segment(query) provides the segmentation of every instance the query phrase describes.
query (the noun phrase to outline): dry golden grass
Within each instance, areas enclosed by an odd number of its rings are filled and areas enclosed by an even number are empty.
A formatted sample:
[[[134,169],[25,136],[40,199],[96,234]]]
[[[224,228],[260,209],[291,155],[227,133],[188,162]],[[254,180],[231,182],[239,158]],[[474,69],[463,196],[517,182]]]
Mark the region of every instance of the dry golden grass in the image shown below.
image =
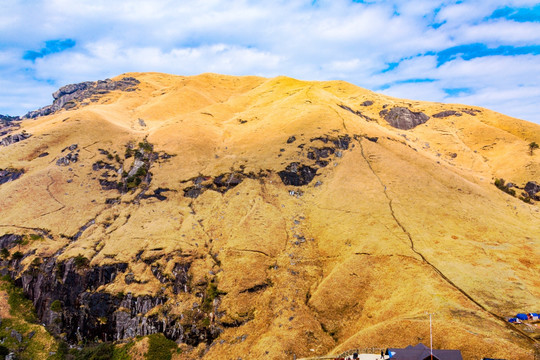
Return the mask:
[[[0,318],[10,318],[11,316],[9,312],[8,297],[8,295],[4,290],[0,291]]]
[[[527,151],[530,141],[540,142],[540,126],[479,108],[390,98],[341,82],[308,82],[287,78],[232,77],[213,74],[185,77],[153,73],[125,74],[141,80],[137,91],[107,93],[97,103],[23,123],[23,128],[34,135],[28,140],[0,149],[0,167],[25,168],[25,176],[0,186],[0,232],[32,233],[31,228],[49,229],[54,239],[25,245],[24,250],[37,249],[36,256],[49,256],[64,247],[61,260],[83,254],[95,265],[126,261],[140,284],[126,285],[121,276],[102,291],[154,294],[163,286],[152,274],[149,265],[136,259],[155,259],[167,273],[186,257],[194,261],[190,271],[194,282],[202,283],[212,271],[222,292],[220,310],[225,312],[223,321],[247,321],[242,326],[225,329],[213,347],[187,350],[177,358],[288,358],[339,352],[356,347],[402,346],[428,340],[426,311],[435,312],[434,346],[461,349],[466,360],[486,356],[529,360],[534,342],[500,319],[520,311],[536,311],[539,303],[540,217],[538,204],[529,205],[496,189],[492,179],[501,177],[522,187],[528,181],[539,181],[540,165],[538,150],[532,157]],[[91,164],[106,158],[98,148],[123,157],[128,142],[138,143],[145,138],[159,151],[176,156],[153,164],[151,189],[169,188],[166,202],[101,188]],[[276,173],[294,161],[312,164],[306,157],[310,147],[328,146],[313,137],[358,135],[340,157],[333,156],[327,167],[319,169],[313,183],[298,189],[283,184]],[[213,177],[243,168],[244,173],[264,171],[269,175],[263,179],[247,179],[224,194],[208,190],[195,200],[182,196],[187,180],[199,175]],[[378,116],[383,107],[403,106],[432,115],[444,110],[461,111],[462,117],[433,118],[409,131],[394,129]],[[75,143],[80,147],[79,162],[65,168],[54,165],[63,148]],[[67,240],[92,219],[96,220],[74,243]],[[171,294],[171,304],[193,302],[192,297],[178,298]],[[343,104],[373,120],[369,121],[338,106]],[[120,197],[120,204],[105,204],[106,199]],[[303,196],[289,196],[289,190],[303,190]],[[475,116],[463,112],[464,108],[480,110]],[[258,285],[267,286],[258,292],[246,291]],[[367,99],[375,102],[370,106],[360,106]],[[287,139],[294,134],[296,140],[288,145]],[[37,157],[46,150],[50,156]],[[365,138],[378,137],[377,143]]]

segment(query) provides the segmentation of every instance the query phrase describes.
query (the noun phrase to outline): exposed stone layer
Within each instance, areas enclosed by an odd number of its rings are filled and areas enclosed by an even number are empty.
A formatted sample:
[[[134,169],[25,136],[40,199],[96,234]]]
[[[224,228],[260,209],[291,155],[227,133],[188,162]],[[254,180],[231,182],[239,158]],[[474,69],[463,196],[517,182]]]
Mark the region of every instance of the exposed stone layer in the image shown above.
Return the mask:
[[[9,169],[0,169],[0,185],[18,179],[24,172],[23,170],[17,169],[13,169],[7,168]]]
[[[10,135],[8,135],[0,140],[0,145],[4,146],[8,146],[18,142],[23,141],[31,137],[31,134],[29,134],[25,132],[16,134]]]
[[[380,112],[380,116],[384,118],[390,125],[396,128],[403,130],[408,130],[412,129],[417,126],[426,122],[430,117],[422,112],[414,112],[404,107],[395,107],[390,110],[385,109]]]
[[[115,90],[128,91],[133,91],[139,83],[137,79],[130,77],[125,77],[117,82],[110,79],[101,80],[94,82],[90,81],[76,84],[70,84],[61,88],[52,95],[54,99],[53,104],[28,113],[23,118],[34,118],[52,114],[63,109],[68,110],[77,107],[83,100],[90,99],[90,101],[96,101],[99,96],[103,95]]]

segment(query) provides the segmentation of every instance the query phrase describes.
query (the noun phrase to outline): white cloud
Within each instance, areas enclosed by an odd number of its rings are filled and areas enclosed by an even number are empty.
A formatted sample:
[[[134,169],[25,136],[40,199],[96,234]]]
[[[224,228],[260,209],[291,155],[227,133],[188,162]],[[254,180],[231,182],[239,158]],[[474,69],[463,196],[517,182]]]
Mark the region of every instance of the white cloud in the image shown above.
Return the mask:
[[[458,32],[459,39],[463,42],[471,43],[478,42],[496,45],[502,42],[506,45],[520,45],[520,46],[540,43],[540,23],[522,23],[505,20],[500,20],[471,26],[463,26]]]
[[[441,22],[445,21],[449,23],[454,23],[461,24],[480,19],[492,13],[497,7],[497,1],[478,1],[465,1],[444,7],[437,13],[437,20]]]
[[[140,71],[155,71],[189,75],[205,72],[220,72],[232,74],[238,74],[251,73],[255,75],[263,70],[267,72],[274,72],[281,60],[278,56],[252,49],[220,44],[191,48],[174,49],[168,52],[164,52],[157,47],[123,48],[118,43],[109,42],[89,43],[84,53],[70,52],[60,53],[36,60],[36,75],[41,78],[51,78],[58,79],[59,83],[64,84],[73,81],[80,81],[114,76],[125,72]]]
[[[540,116],[530,111],[520,113],[519,98],[528,110],[531,103],[540,99],[534,89],[540,89],[540,56],[488,56],[467,61],[458,58],[437,67],[437,52],[455,46],[479,42],[491,47],[502,46],[540,45],[540,25],[536,23],[517,23],[503,19],[485,20],[495,9],[506,6],[531,6],[537,2],[526,0],[465,1],[396,0],[372,1],[368,4],[354,3],[350,0],[320,0],[312,6],[312,0],[257,2],[246,0],[181,2],[173,0],[112,1],[108,0],[38,0],[30,2],[22,0],[4,0],[0,21],[0,78],[5,86],[0,92],[0,113],[20,114],[43,105],[54,89],[67,83],[101,79],[132,71],[158,71],[186,75],[209,72],[243,75],[249,74],[267,76],[285,75],[310,80],[342,79],[373,90],[385,86],[385,93],[423,100],[446,101],[445,88],[471,88],[472,95],[456,98],[459,102],[474,101],[473,105],[494,104],[488,99],[497,89],[508,97],[507,101],[499,98],[497,106],[517,116],[540,122]],[[77,45],[67,51],[48,55],[31,62],[21,60],[26,50],[39,51],[47,40],[74,39]],[[401,62],[394,70],[380,73],[392,62]],[[430,83],[407,83],[412,79],[436,79]]]

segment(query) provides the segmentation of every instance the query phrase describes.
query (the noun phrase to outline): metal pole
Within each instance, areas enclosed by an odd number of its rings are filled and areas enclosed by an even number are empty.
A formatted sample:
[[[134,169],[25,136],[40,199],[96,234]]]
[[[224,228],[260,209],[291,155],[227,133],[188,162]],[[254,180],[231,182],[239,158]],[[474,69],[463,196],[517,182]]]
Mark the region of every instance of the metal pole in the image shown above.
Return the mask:
[[[433,354],[432,349],[433,351],[432,338],[432,326],[431,313],[429,314],[430,316],[430,352],[431,360],[433,360]]]

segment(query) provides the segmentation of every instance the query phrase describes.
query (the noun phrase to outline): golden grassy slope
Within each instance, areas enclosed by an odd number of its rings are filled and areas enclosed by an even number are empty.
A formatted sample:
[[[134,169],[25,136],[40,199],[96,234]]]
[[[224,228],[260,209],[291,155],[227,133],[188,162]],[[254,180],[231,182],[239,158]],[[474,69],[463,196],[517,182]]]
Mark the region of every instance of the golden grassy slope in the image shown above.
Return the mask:
[[[212,348],[181,355],[188,358],[204,352],[204,358],[278,358],[333,353],[355,347],[402,346],[428,340],[425,311],[436,312],[434,345],[443,348],[461,348],[466,358],[484,356],[529,359],[534,342],[499,318],[520,311],[537,311],[540,297],[540,215],[538,206],[526,204],[496,189],[492,179],[501,177],[522,187],[528,180],[540,181],[540,154],[528,155],[527,144],[540,141],[540,126],[478,108],[389,98],[340,81],[308,82],[285,78],[233,77],[211,74],[183,77],[152,73],[125,74],[141,81],[136,92],[109,92],[97,103],[23,123],[23,128],[34,136],[28,140],[0,149],[0,167],[25,168],[26,175],[0,187],[0,233],[27,232],[34,228],[49,229],[54,239],[26,245],[26,250],[37,249],[36,256],[49,256],[65,246],[64,258],[85,254],[94,265],[125,261],[138,279],[148,283],[126,285],[122,278],[102,290],[152,295],[162,286],[152,274],[149,266],[135,257],[155,258],[169,273],[176,257],[191,253],[196,259],[191,271],[195,281],[216,272],[220,290],[227,292],[219,308],[231,319],[252,319],[239,327],[227,328]],[[120,204],[106,205],[106,199],[120,196],[115,190],[102,190],[91,164],[103,158],[98,148],[123,156],[127,143],[145,138],[158,150],[176,156],[153,165],[151,189],[168,188],[167,200],[145,199],[134,201],[137,193],[122,195]],[[310,146],[325,146],[313,137],[358,135],[341,157],[335,156],[309,185],[299,188],[284,185],[276,173],[292,162],[311,163],[306,157]],[[214,176],[243,168],[246,173],[270,170],[264,179],[247,179],[224,194],[208,190],[195,200],[183,196],[184,181],[199,175]],[[444,110],[479,109],[475,116],[433,118],[411,130],[394,129],[378,116],[384,106],[403,106],[432,115]],[[64,148],[76,142],[80,149],[80,161],[67,167],[54,165]],[[96,220],[75,243],[67,240],[92,218]],[[368,121],[338,106],[344,105],[374,120]],[[263,291],[245,292],[260,284],[271,284]],[[303,196],[291,196],[288,190],[302,190]],[[369,107],[360,106],[367,99],[375,102]],[[288,144],[287,139],[294,134],[296,141]],[[365,137],[379,137],[376,143]],[[46,150],[50,156],[37,157]]]

